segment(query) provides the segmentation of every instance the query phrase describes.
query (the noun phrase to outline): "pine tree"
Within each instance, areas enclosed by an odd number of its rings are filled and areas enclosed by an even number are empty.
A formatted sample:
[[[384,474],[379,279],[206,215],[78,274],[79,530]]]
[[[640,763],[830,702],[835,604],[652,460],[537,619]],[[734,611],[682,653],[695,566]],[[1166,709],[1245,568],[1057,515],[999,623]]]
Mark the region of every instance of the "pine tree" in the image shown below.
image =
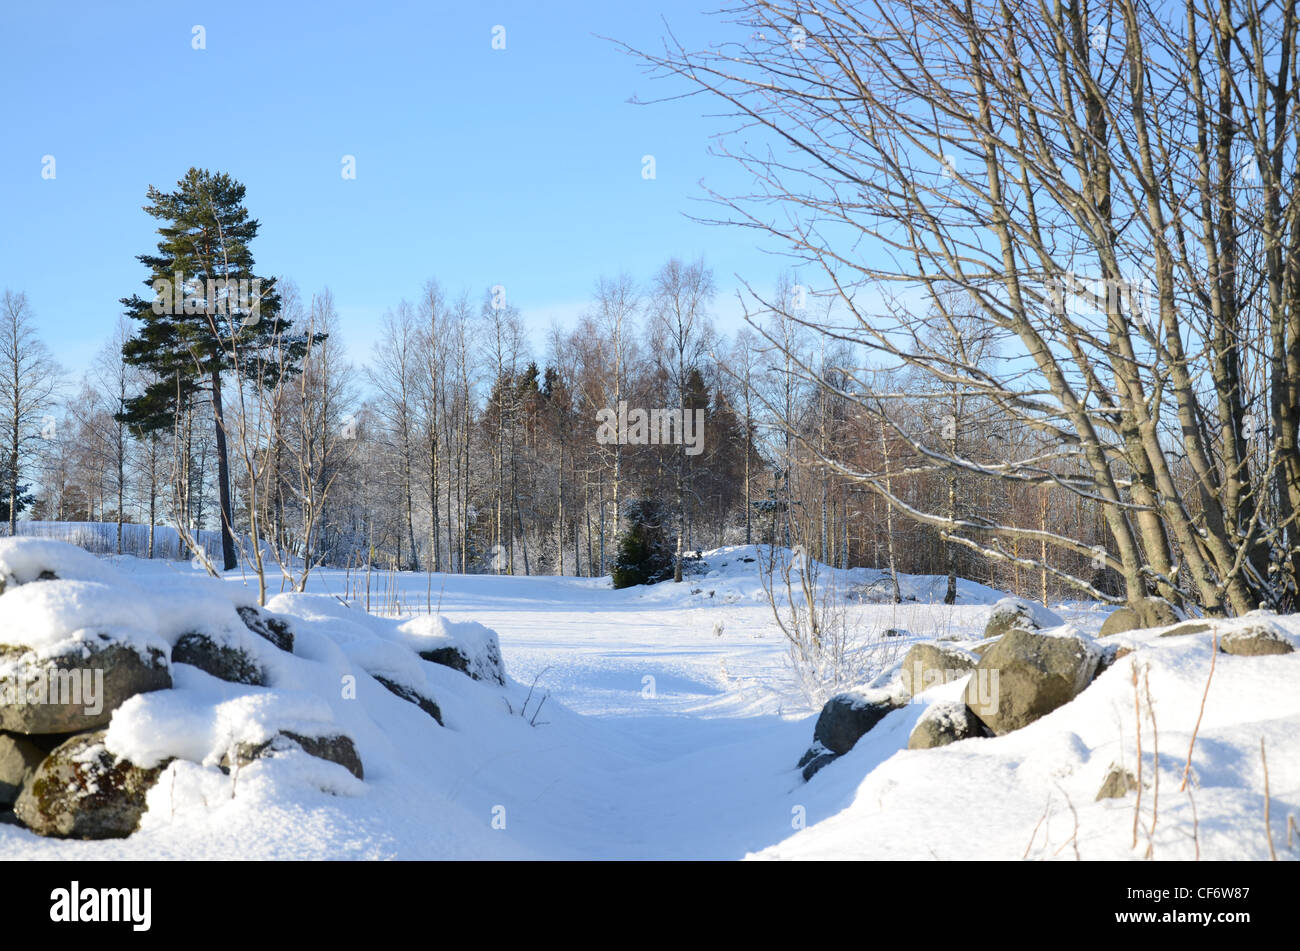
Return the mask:
[[[154,291],[152,300],[136,295],[121,300],[128,316],[140,322],[139,332],[123,345],[123,358],[128,364],[149,369],[153,382],[140,394],[127,400],[120,419],[142,433],[170,429],[178,413],[206,393],[216,427],[216,456],[225,570],[236,566],[227,429],[222,400],[223,374],[231,373],[264,386],[274,386],[280,374],[297,366],[309,343],[305,337],[294,338],[280,319],[280,301],[274,280],[257,277],[250,245],[260,226],[243,205],[245,187],[226,174],[191,168],[174,191],[164,192],[150,185],[144,212],[160,221],[157,253],[137,256],[149,271],[144,283]]]

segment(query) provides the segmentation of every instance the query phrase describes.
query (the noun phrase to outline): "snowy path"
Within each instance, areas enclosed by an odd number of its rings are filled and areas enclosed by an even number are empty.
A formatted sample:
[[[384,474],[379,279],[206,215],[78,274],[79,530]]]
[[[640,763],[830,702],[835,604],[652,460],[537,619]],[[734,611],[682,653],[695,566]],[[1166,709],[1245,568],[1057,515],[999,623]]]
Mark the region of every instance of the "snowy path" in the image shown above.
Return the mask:
[[[610,611],[610,591],[590,591],[593,611],[580,612],[576,583],[538,581],[535,587],[559,589],[515,607],[486,592],[470,599],[444,596],[442,611],[474,617],[498,631],[512,678],[549,694],[584,718],[582,735],[557,749],[549,771],[543,766],[528,789],[519,790],[511,824],[521,843],[558,857],[672,858],[737,858],[783,839],[791,833],[790,812],[772,794],[799,785],[793,759],[808,741],[810,711],[791,695],[782,650],[768,609],[751,606],[674,609],[657,606]],[[724,633],[716,635],[712,626],[725,616]],[[548,721],[544,706],[538,721]]]

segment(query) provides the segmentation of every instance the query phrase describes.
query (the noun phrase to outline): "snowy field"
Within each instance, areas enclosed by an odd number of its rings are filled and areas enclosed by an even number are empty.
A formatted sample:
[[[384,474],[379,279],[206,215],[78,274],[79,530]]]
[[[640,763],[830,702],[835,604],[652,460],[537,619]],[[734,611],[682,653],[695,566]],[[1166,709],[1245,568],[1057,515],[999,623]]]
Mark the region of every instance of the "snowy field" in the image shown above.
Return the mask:
[[[298,639],[294,652],[269,661],[270,687],[229,684],[185,664],[174,667],[175,690],[134,697],[114,716],[109,747],[138,761],[179,755],[152,790],[139,831],[127,839],[89,842],[42,838],[14,825],[0,824],[0,858],[145,859],[710,858],[1131,859],[1268,858],[1261,739],[1267,748],[1273,844],[1280,858],[1300,858],[1300,842],[1287,845],[1288,818],[1300,808],[1300,656],[1218,657],[1186,791],[1178,792],[1211,661],[1209,640],[1121,634],[1148,668],[1158,727],[1158,780],[1149,720],[1143,726],[1144,795],[1139,846],[1133,847],[1134,799],[1094,801],[1111,763],[1135,767],[1134,695],[1128,658],[1106,672],[1076,700],[1016,733],[908,752],[907,737],[927,704],[914,702],[888,716],[850,751],[805,783],[794,765],[810,743],[816,711],[798,692],[748,548],[705,553],[711,571],[686,582],[612,591],[607,579],[406,574],[371,577],[373,607],[395,583],[405,609],[484,625],[498,633],[508,683],[502,688],[434,664],[393,660],[397,620],[377,620],[339,601],[357,577],[327,570],[313,574],[307,595],[277,596],[267,607],[290,621]],[[365,767],[364,783],[333,764],[298,755],[261,761],[231,777],[204,760],[222,730],[240,729],[242,721],[329,722],[353,738]],[[848,609],[865,630],[905,629],[918,638],[978,640],[998,592],[964,582],[958,606],[938,605],[944,579],[905,579],[904,592],[921,600],[900,605],[851,603]],[[114,583],[123,614],[185,610],[222,589],[186,565],[124,558],[102,559],[126,580]],[[339,696],[339,677],[377,665],[418,679],[440,705],[445,726],[372,682],[359,684],[360,702]],[[1108,610],[1097,604],[1065,604],[1052,608],[1079,631],[1095,634]],[[882,667],[900,657],[914,638],[891,638],[881,649]],[[223,590],[247,604],[250,588],[233,572]],[[927,691],[925,701],[960,698],[958,681]],[[836,578],[844,590],[875,576],[860,570]],[[1292,643],[1300,643],[1300,621],[1280,620]]]

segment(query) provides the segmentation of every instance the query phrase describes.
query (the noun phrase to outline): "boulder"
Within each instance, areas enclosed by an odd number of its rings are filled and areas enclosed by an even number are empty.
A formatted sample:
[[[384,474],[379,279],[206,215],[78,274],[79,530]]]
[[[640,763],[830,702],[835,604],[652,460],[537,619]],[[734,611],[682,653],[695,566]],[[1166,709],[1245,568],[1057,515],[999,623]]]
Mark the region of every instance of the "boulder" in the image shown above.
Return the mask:
[[[43,658],[27,647],[0,645],[0,730],[29,734],[74,733],[107,725],[118,706],[134,695],[172,687],[170,668],[163,651],[155,648],[142,649],[114,640],[104,633],[74,643],[56,656]]]
[[[1011,629],[1037,630],[1060,626],[1063,622],[1061,618],[1037,603],[1015,597],[1008,597],[1000,600],[994,604],[984,631],[984,639],[999,637]]]
[[[1126,645],[1116,647],[1111,645],[1109,649],[1101,649],[1098,665],[1093,677],[1094,680],[1125,657],[1135,652],[1135,648]]]
[[[1236,628],[1226,632],[1219,638],[1219,649],[1224,653],[1241,656],[1257,656],[1287,654],[1292,653],[1295,648],[1277,629],[1267,624],[1254,624],[1248,627]]]
[[[904,657],[900,670],[902,686],[909,696],[920,694],[931,687],[959,679],[976,666],[978,656],[958,648],[940,646],[932,643],[915,644]]]
[[[405,686],[378,674],[372,674],[379,683],[392,693],[400,698],[416,705],[441,725],[443,725],[440,709],[434,700],[409,687]]]
[[[909,738],[908,749],[926,749],[940,747],[965,739],[986,736],[984,726],[963,702],[946,702],[930,706],[918,721]]]
[[[249,685],[264,686],[268,683],[266,672],[244,651],[236,647],[221,645],[205,634],[188,633],[181,636],[172,648],[171,663],[185,663],[203,670],[216,678],[230,682]]]
[[[0,595],[9,588],[33,582],[63,579],[77,579],[113,582],[115,573],[112,568],[84,549],[66,542],[32,537],[0,538]]]
[[[1168,626],[1176,623],[1181,619],[1171,604],[1163,598],[1147,597],[1134,604],[1123,606],[1112,612],[1103,623],[1098,636],[1105,637],[1126,631]]]
[[[1162,633],[1159,637],[1173,637],[1193,635],[1202,633],[1211,632],[1214,628],[1213,624],[1206,622],[1197,621],[1195,622],[1188,622],[1180,624]]]
[[[817,742],[804,753],[796,766],[801,769],[802,777],[806,783],[822,768],[839,757],[838,755],[826,749]]]
[[[818,718],[814,732],[814,741],[834,754],[841,755],[851,750],[860,737],[869,731],[889,713],[901,706],[903,701],[895,696],[881,692],[871,694],[843,693],[832,697],[824,706]]]
[[[1138,783],[1136,778],[1131,772],[1116,765],[1112,764],[1096,796],[1096,801],[1109,798],[1123,798],[1132,792],[1138,789]]]
[[[504,666],[496,632],[474,621],[452,621],[439,615],[422,615],[405,622],[398,627],[399,638],[424,660],[457,670],[477,680],[505,686]]]
[[[34,774],[46,755],[45,751],[24,736],[0,733],[0,808],[12,806],[17,799],[21,790]]]
[[[108,752],[104,744],[105,730],[73,736],[47,756],[23,789],[15,805],[15,814],[27,828],[40,835],[64,838],[91,839],[123,838],[135,831],[146,808],[146,796],[166,766],[166,762],[150,769],[141,768]]]
[[[233,768],[241,768],[275,753],[298,749],[312,756],[341,765],[359,780],[364,780],[363,766],[352,739],[344,735],[338,734],[322,737],[309,737],[283,730],[270,740],[260,743],[240,743],[221,757],[219,767],[227,773]]]
[[[257,607],[245,605],[236,607],[238,615],[249,630],[267,640],[283,651],[293,653],[294,635],[286,622]]]
[[[1072,633],[1053,635],[1013,628],[982,656],[967,688],[965,699],[974,714],[996,735],[1002,735],[1027,725],[1073,699],[1091,682],[1098,666],[1100,653],[1092,639]]]

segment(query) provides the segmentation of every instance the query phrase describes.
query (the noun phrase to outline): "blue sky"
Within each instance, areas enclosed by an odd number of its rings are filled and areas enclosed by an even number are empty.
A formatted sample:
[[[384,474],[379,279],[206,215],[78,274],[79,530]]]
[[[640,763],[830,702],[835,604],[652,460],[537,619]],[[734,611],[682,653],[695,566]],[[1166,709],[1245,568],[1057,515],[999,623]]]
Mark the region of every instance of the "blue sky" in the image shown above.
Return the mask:
[[[68,370],[79,374],[110,334],[123,297],[139,289],[145,272],[134,256],[154,249],[156,223],[141,211],[147,186],[171,187],[191,165],[228,172],[247,186],[246,203],[263,228],[253,248],[260,272],[291,277],[305,294],[329,286],[343,317],[343,335],[358,361],[367,359],[382,312],[434,276],[451,291],[503,284],[539,342],[554,319],[569,324],[587,302],[596,276],[625,269],[643,281],[669,256],[705,256],[719,282],[716,318],[722,330],[737,327],[736,274],[768,288],[784,262],[758,250],[749,231],[696,224],[686,214],[708,214],[701,181],[722,192],[743,192],[747,180],[733,162],[708,155],[709,135],[726,129],[726,120],[706,116],[717,104],[695,99],[643,107],[627,101],[682,91],[647,77],[638,63],[600,35],[653,49],[668,24],[682,37],[702,43],[722,36],[723,25],[699,2],[399,3],[99,2],[78,3],[6,3],[0,9],[0,286],[27,292],[44,338]],[[355,156],[356,180],[341,176],[344,155]],[[642,156],[655,158],[655,179],[642,178]],[[192,49],[194,25],[204,27],[206,49]],[[496,25],[505,26],[505,50],[491,48]],[[55,178],[41,177],[46,155],[54,156]]]

